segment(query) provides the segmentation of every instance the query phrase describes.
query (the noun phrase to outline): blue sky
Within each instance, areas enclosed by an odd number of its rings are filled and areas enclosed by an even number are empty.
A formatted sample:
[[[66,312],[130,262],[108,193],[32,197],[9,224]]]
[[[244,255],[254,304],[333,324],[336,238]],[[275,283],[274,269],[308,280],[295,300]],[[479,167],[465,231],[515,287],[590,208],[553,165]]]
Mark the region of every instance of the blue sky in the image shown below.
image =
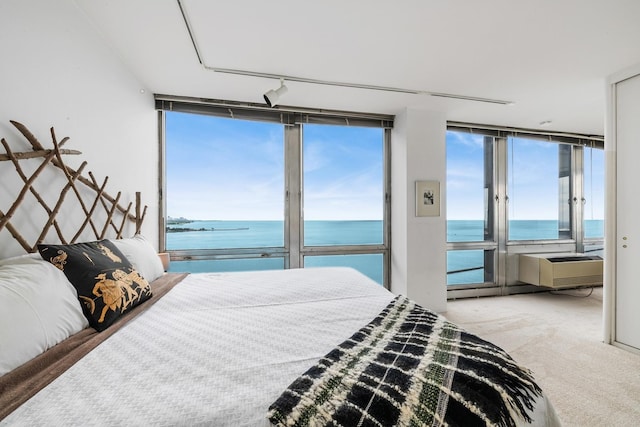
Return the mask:
[[[584,214],[585,220],[600,219],[604,219],[605,201],[605,165],[604,150],[598,149],[585,149],[584,164],[584,169],[585,173],[584,180],[584,192],[586,200]]]
[[[234,120],[198,115],[167,112],[167,212],[169,216],[196,219],[242,220],[282,220],[284,205],[284,130],[280,124]],[[382,129],[377,129],[314,125],[305,125],[304,130],[304,145],[305,219],[382,219]]]
[[[483,136],[457,132],[447,132],[447,163],[446,204],[447,218],[455,220],[484,219],[483,163]]]
[[[304,202],[304,215],[307,220],[330,219],[383,220],[383,130],[376,128],[363,128],[316,125],[305,125],[303,133],[304,185],[305,189]]]
[[[185,217],[191,219],[234,219],[238,220],[253,219],[281,219],[283,202],[283,174],[284,166],[282,126],[269,123],[228,120],[195,114],[167,113],[166,157],[167,161],[167,214],[172,217]]]
[[[558,149],[556,144],[515,138],[508,141],[509,170],[508,174],[509,218],[521,220],[546,219],[558,219]],[[447,218],[454,220],[484,219],[483,160],[483,135],[458,132],[447,132]],[[604,215],[604,150],[585,149],[585,197],[587,201],[585,212],[585,219],[602,219]]]
[[[284,131],[282,126],[274,123],[234,120],[194,114],[167,112],[167,212],[169,216],[193,219],[244,220],[282,220],[284,207]],[[318,125],[304,125],[304,182],[305,190],[304,213],[306,220],[381,220],[383,215],[383,170],[382,163],[383,133],[382,129]],[[557,157],[557,144],[529,142],[517,139],[511,159],[516,165],[509,177],[514,183],[510,188],[510,219],[556,219],[558,210]],[[483,136],[466,133],[447,132],[447,219],[484,219],[483,163]],[[603,219],[604,167],[602,150],[593,150],[593,160],[586,149],[585,172],[586,219]]]

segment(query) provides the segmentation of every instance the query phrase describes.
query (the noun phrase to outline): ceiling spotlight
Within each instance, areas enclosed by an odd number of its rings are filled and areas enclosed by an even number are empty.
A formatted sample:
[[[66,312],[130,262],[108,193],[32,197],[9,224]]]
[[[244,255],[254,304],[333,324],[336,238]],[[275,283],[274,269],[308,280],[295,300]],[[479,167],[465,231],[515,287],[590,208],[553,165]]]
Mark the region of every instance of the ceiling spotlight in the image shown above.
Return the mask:
[[[267,91],[264,95],[264,99],[268,106],[272,107],[276,106],[280,98],[287,93],[288,89],[284,84],[284,82],[281,78],[281,83],[279,88],[275,90],[271,90]]]

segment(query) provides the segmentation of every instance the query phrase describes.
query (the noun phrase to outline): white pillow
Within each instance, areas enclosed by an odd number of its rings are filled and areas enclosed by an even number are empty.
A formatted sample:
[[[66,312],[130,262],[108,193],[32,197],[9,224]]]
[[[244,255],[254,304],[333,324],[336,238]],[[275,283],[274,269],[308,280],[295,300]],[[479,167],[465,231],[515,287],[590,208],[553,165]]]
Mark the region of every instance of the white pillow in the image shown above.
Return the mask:
[[[50,263],[43,260],[25,256],[2,261],[0,268],[0,376],[21,365],[72,335],[87,327],[88,323],[83,313],[75,290],[64,274]]]
[[[40,252],[36,252],[32,253],[29,253],[3,259],[0,259],[0,265],[10,264],[14,264],[23,262],[25,259],[29,259],[42,260],[42,258],[39,253]]]
[[[132,238],[116,239],[109,239],[125,256],[129,260],[133,266],[148,282],[152,282],[164,274],[164,269],[161,261],[156,251],[151,244],[141,235],[137,235]]]

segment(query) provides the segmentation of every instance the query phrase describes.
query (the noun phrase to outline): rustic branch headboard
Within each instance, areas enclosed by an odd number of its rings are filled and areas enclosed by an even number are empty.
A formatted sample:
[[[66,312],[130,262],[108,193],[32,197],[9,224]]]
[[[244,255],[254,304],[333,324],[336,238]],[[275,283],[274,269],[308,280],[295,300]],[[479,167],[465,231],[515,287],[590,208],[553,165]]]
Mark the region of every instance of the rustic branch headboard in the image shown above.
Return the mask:
[[[141,199],[139,191],[135,196],[135,208],[132,212],[133,202],[129,202],[125,207],[120,204],[121,191],[113,198],[105,190],[109,177],[105,177],[100,185],[91,171],[87,177],[82,174],[88,163],[84,160],[76,171],[64,163],[63,156],[82,154],[81,152],[62,148],[69,139],[67,136],[58,142],[53,128],[50,129],[53,149],[46,149],[24,125],[15,121],[10,122],[20,132],[32,147],[32,151],[13,152],[4,137],[0,140],[6,154],[0,154],[0,162],[12,162],[19,179],[18,190],[13,203],[9,199],[7,209],[2,209],[7,200],[0,200],[0,234],[5,228],[26,252],[36,252],[38,244],[43,242],[52,228],[60,242],[65,244],[74,243],[90,228],[92,237],[99,240],[109,237],[121,238],[127,229],[134,227],[134,234],[139,233],[146,213],[147,206],[141,207]],[[12,222],[18,212],[22,215],[28,215],[31,222],[38,218],[43,220],[42,226],[36,223],[37,237],[29,239]],[[37,179],[51,166],[63,175],[57,178],[62,187],[52,185],[53,179]],[[65,210],[62,206],[71,204],[80,206],[81,214],[65,215],[63,221],[59,214]],[[39,210],[38,205],[44,212],[37,214],[32,209]],[[25,208],[25,200],[30,200],[31,205]],[[73,197],[66,197],[70,191]],[[28,161],[30,168],[25,166]]]

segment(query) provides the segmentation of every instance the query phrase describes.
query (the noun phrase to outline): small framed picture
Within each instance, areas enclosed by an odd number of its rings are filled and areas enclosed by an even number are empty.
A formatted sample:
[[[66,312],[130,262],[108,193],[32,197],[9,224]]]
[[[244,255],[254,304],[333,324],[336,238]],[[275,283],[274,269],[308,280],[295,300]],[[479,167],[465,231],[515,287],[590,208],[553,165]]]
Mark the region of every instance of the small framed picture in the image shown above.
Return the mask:
[[[440,216],[440,185],[439,181],[416,181],[416,216],[420,217],[433,216]]]

